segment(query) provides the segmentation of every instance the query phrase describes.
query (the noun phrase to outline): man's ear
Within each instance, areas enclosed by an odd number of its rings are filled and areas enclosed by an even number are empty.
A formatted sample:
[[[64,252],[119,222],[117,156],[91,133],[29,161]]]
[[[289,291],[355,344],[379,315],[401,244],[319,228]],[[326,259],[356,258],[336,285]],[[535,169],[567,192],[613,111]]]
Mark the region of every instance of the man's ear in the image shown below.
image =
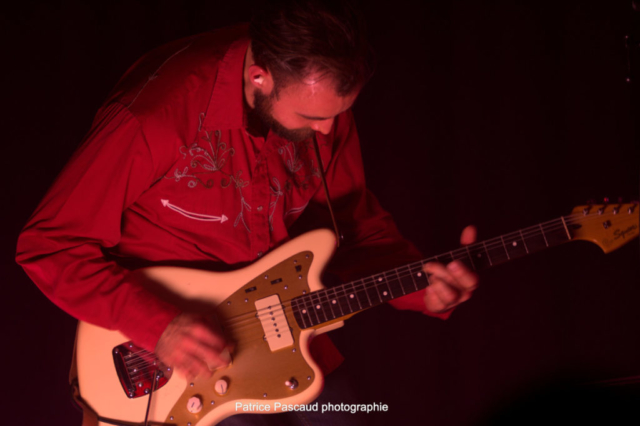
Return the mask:
[[[271,74],[265,69],[257,65],[253,64],[249,66],[248,72],[249,78],[249,83],[254,87],[258,89],[265,95],[269,95],[273,89],[273,79]]]

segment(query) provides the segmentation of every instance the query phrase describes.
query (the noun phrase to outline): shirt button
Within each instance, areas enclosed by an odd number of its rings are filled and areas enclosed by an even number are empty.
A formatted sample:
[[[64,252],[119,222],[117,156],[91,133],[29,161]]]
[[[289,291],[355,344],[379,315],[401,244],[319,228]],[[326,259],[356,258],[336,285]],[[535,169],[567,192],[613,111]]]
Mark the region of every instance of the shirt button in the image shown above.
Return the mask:
[[[262,250],[261,252],[260,250],[257,254],[258,257],[261,257],[263,254]]]
[[[258,212],[262,211],[263,207],[262,206],[258,206],[257,209],[257,211],[260,211]]]

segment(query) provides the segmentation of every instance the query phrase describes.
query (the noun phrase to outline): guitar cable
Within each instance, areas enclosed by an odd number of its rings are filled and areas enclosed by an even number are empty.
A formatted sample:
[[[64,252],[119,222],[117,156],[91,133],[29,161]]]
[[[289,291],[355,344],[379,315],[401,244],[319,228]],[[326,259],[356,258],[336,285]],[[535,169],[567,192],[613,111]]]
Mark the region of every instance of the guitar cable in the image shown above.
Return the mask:
[[[148,419],[150,408],[151,403],[154,390],[155,389],[157,384],[158,374],[157,375],[158,370],[154,368],[153,373],[153,379],[151,389],[149,393],[149,397],[148,399],[147,406],[144,423],[144,426],[149,426],[148,421]]]
[[[343,237],[340,233],[335,216],[333,210],[327,184],[325,179],[324,166],[320,154],[320,152],[315,132],[314,131],[313,138],[313,143],[316,157],[318,164],[318,168],[320,176],[326,197],[327,201],[327,204],[332,221],[336,238],[336,248],[338,248]]]

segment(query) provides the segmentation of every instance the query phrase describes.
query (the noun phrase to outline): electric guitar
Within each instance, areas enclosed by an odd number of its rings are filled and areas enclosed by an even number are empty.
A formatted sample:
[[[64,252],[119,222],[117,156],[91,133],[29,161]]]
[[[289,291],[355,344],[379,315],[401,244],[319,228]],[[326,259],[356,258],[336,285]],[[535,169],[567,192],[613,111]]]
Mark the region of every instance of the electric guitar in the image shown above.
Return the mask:
[[[76,353],[80,397],[85,404],[99,416],[100,424],[135,425],[151,424],[156,425],[211,426],[232,415],[243,412],[238,407],[248,405],[257,413],[280,412],[284,407],[310,403],[321,393],[324,377],[309,352],[309,343],[315,336],[342,326],[344,320],[360,311],[425,288],[430,283],[421,266],[428,261],[449,262],[457,258],[473,270],[481,270],[567,241],[584,240],[597,244],[607,254],[638,236],[639,203],[577,206],[570,215],[457,249],[448,253],[328,289],[322,285],[320,277],[334,250],[335,240],[332,230],[318,230],[307,233],[285,244],[244,269],[232,272],[218,273],[177,267],[151,267],[137,272],[159,296],[170,300],[183,310],[202,313],[214,311],[228,337],[235,342],[230,365],[215,371],[210,379],[199,378],[189,381],[158,362],[153,353],[138,348],[122,334],[82,322],[78,326]]]

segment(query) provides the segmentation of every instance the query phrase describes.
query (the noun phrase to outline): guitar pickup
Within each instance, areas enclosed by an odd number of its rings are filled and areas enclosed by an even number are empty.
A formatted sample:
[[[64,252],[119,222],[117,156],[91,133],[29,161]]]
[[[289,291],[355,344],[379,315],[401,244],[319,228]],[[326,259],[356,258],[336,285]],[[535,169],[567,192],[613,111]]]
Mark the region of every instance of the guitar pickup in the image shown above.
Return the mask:
[[[278,295],[275,294],[256,301],[255,304],[257,316],[261,323],[263,328],[265,339],[267,341],[272,352],[289,346],[293,345],[293,337],[286,317]]]

